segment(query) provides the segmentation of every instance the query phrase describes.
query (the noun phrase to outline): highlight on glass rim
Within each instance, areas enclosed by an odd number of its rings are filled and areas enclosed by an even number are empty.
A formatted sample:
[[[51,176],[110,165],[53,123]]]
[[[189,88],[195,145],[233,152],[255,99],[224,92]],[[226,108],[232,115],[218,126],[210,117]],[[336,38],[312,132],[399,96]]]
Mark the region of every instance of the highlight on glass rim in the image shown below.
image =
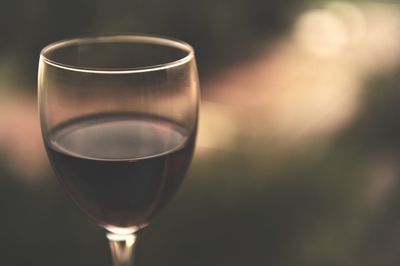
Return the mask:
[[[1,3],[0,21],[3,25],[0,36],[0,184],[2,217],[0,221],[2,242],[1,262],[5,265],[94,265],[99,266],[218,265],[222,266],[257,265],[305,266],[314,265],[399,265],[397,227],[400,220],[399,201],[400,152],[398,112],[400,99],[398,81],[400,70],[400,5],[395,1],[308,0],[168,1],[151,0],[122,2],[45,0],[34,4],[17,0]]]

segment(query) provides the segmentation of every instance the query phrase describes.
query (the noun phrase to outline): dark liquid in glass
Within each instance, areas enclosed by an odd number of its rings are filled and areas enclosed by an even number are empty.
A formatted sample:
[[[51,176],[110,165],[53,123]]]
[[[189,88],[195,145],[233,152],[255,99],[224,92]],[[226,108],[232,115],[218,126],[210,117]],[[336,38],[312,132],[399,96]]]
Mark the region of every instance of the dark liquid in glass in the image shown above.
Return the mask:
[[[69,121],[53,129],[45,139],[45,146],[52,165],[57,175],[72,198],[79,206],[83,210],[95,219],[100,225],[124,228],[133,226],[140,227],[146,225],[151,217],[172,198],[181,183],[190,163],[194,149],[195,135],[195,129],[190,136],[188,131],[177,124],[170,121],[154,117],[130,115],[98,115]]]

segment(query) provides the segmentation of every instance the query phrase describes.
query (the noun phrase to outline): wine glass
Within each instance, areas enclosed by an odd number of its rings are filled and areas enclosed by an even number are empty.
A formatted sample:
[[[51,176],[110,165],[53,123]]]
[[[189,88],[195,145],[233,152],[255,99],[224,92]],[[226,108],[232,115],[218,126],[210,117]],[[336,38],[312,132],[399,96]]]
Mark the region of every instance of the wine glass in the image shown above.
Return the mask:
[[[147,225],[153,216],[171,200],[181,183],[192,159],[196,137],[199,102],[199,84],[193,48],[184,42],[168,38],[143,35],[112,35],[106,36],[71,39],[50,44],[41,51],[38,78],[38,95],[41,126],[45,147],[52,166],[58,178],[69,195],[82,210],[95,220],[97,224],[106,229],[115,266],[133,265],[133,250],[136,232]]]

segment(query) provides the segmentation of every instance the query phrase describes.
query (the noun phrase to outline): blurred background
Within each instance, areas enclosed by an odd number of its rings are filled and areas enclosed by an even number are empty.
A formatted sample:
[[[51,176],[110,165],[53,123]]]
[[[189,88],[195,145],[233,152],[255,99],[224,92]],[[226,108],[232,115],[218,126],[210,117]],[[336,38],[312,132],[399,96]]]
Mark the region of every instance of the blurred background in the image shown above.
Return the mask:
[[[84,265],[109,266],[111,259],[103,230],[99,228],[75,206],[63,191],[50,168],[42,146],[36,103],[36,79],[39,51],[48,43],[61,39],[85,35],[113,33],[148,33],[166,35],[185,40],[195,46],[201,81],[202,103],[200,129],[195,158],[182,188],[172,203],[154,219],[153,224],[139,233],[137,266],[272,265],[276,266],[297,265],[351,266],[358,265],[400,265],[400,6],[396,2],[374,1],[260,0],[169,0],[108,1],[104,0],[70,1],[52,0],[1,0],[0,11],[0,237],[0,257],[3,265]]]

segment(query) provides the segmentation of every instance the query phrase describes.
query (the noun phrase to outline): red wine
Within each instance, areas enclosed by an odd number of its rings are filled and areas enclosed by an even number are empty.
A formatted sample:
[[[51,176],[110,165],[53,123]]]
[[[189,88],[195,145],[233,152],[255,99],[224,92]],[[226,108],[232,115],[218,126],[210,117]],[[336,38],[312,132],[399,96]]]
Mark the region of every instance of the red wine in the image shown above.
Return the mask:
[[[131,227],[141,227],[147,224],[150,218],[171,199],[180,185],[190,163],[193,153],[195,138],[195,129],[190,136],[187,130],[175,123],[160,118],[130,115],[99,115],[69,121],[53,129],[45,138],[46,149],[55,172],[70,195],[80,208],[95,219],[101,226],[122,228]]]

